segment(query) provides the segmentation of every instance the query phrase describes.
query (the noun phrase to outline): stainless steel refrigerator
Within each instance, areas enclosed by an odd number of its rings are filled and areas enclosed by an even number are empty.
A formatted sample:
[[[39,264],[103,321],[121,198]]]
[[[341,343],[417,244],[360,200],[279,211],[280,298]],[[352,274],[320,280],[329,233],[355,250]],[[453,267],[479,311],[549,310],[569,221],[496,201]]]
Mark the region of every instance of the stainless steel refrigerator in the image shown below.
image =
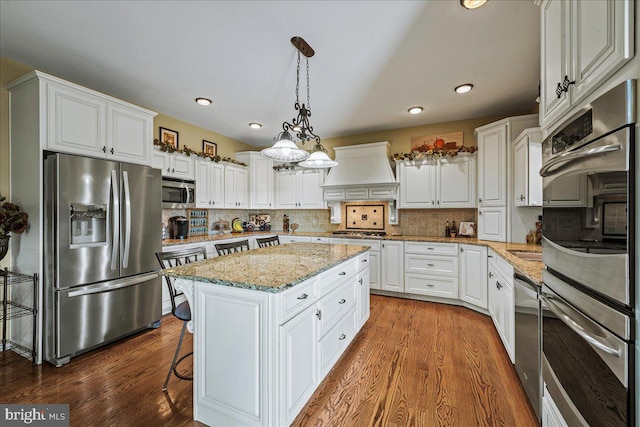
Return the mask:
[[[143,166],[62,154],[49,154],[45,161],[45,205],[44,243],[45,247],[44,314],[44,355],[46,360],[58,366],[68,362],[72,356],[148,327],[156,326],[161,316],[161,285],[155,253],[161,250],[161,171]]]

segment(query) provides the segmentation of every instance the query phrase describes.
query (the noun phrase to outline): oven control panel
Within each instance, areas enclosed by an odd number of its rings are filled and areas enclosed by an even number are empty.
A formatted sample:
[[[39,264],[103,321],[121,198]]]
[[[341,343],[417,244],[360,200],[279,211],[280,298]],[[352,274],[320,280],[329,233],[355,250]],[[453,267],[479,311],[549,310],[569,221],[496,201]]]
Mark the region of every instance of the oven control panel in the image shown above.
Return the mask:
[[[552,153],[555,154],[562,152],[568,149],[578,142],[583,140],[593,132],[593,125],[592,110],[589,110],[565,127],[552,138]]]

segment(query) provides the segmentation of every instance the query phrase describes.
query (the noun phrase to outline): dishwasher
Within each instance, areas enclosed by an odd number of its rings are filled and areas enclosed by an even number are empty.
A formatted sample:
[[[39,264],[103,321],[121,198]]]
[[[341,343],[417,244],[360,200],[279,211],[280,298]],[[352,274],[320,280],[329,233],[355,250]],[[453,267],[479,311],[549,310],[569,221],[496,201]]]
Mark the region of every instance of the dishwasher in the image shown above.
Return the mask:
[[[514,274],[515,314],[515,368],[531,405],[539,420],[541,419],[542,395],[541,360],[541,323],[539,294],[541,286],[516,270]]]

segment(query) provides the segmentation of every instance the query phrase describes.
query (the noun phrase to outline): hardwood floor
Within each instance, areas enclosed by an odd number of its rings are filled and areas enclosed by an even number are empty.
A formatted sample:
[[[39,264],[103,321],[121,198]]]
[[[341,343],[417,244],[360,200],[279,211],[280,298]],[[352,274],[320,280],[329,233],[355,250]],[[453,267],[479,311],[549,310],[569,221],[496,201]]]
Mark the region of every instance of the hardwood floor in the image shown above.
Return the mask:
[[[371,300],[371,317],[345,354],[326,378],[293,424],[297,426],[535,426],[537,422],[489,317],[458,307],[372,295]],[[200,426],[192,418],[192,383],[172,377],[167,395],[160,390],[179,337],[181,323],[169,315],[164,318],[160,328],[142,333],[105,348],[72,359],[71,363],[60,368],[45,364],[33,367],[24,359],[10,352],[0,353],[0,403],[69,403],[71,426],[134,426],[145,425]],[[185,334],[184,353],[192,347],[191,334]],[[190,362],[184,361],[184,369],[190,369]]]

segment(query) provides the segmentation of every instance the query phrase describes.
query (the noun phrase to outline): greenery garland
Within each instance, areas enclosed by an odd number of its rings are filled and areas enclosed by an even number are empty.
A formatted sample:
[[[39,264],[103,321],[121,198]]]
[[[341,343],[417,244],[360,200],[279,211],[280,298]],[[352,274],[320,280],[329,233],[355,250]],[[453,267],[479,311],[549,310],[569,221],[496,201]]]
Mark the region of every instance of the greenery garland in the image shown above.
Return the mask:
[[[218,155],[213,156],[202,151],[198,152],[189,148],[185,146],[181,149],[177,149],[171,144],[167,142],[161,142],[156,137],[153,141],[153,145],[159,147],[160,151],[168,153],[176,153],[188,156],[194,155],[198,157],[208,159],[217,163],[221,161],[238,165],[243,166],[248,166],[244,163],[231,158],[226,157],[222,157]]]
[[[448,157],[452,158],[456,156],[460,153],[465,153],[472,154],[477,151],[477,147],[473,146],[462,146],[451,149],[432,149],[424,151],[413,151],[406,153],[396,153],[391,156],[391,160],[398,162],[406,160],[431,160],[444,157]]]

